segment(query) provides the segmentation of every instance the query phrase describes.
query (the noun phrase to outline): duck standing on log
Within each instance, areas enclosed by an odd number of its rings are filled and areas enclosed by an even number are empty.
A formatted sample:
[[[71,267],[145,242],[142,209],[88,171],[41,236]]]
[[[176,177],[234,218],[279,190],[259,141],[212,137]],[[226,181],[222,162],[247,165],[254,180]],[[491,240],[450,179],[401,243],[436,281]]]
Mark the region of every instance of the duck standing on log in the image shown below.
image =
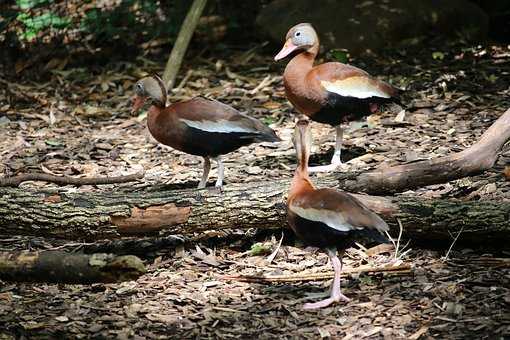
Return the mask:
[[[328,171],[334,170],[342,164],[340,156],[343,137],[343,130],[340,124],[361,119],[377,111],[382,104],[393,102],[399,103],[399,90],[387,83],[374,78],[364,71],[353,66],[337,62],[329,62],[314,66],[314,62],[319,50],[319,37],[310,23],[300,23],[289,30],[286,36],[286,41],[282,49],[274,58],[277,61],[289,56],[293,56],[285,68],[283,77],[286,95],[288,99],[297,110],[314,121],[327,124],[336,127],[336,138],[335,149],[330,165],[326,166],[311,167],[309,170],[313,172]]]
[[[294,139],[298,163],[289,192],[287,203],[287,220],[294,233],[308,245],[325,249],[330,259],[335,272],[330,297],[318,302],[305,304],[304,309],[313,309],[322,308],[339,301],[350,301],[347,297],[340,292],[340,277],[342,269],[342,260],[338,258],[337,253],[339,249],[341,254],[353,244],[356,239],[369,239],[377,242],[388,243],[389,241],[383,233],[389,230],[388,226],[380,217],[351,195],[338,190],[326,188],[316,189],[310,180],[308,173],[308,162],[311,145],[311,135],[308,121],[302,119],[296,124]]]
[[[137,112],[147,100],[151,104],[147,118],[148,129],[153,137],[160,143],[186,153],[203,157],[204,161],[203,176],[197,188],[205,188],[211,166],[210,159],[216,160],[218,164],[218,176],[215,186],[220,188],[223,184],[224,168],[220,156],[231,152],[241,147],[257,142],[276,142],[281,141],[273,130],[261,122],[242,113],[229,106],[216,101],[198,97],[166,106],[167,90],[159,76],[144,77],[135,84],[135,95],[133,103],[133,112]]]

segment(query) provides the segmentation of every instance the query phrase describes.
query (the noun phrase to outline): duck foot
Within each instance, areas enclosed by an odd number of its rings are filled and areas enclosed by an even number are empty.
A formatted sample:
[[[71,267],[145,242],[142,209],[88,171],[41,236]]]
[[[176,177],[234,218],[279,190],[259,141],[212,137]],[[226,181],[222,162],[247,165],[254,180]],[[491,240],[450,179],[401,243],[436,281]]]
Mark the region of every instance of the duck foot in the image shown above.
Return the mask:
[[[341,293],[337,293],[326,299],[317,302],[304,304],[303,309],[307,310],[311,310],[323,308],[328,306],[334,303],[342,301],[347,302],[351,301],[350,300],[350,299]]]

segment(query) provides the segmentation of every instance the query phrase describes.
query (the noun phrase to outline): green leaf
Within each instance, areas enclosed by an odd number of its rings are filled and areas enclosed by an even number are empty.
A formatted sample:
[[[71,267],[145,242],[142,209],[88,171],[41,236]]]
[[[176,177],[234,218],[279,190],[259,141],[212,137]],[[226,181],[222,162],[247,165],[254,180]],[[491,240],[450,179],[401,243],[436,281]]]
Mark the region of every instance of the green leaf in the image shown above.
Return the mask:
[[[45,140],[45,142],[47,145],[54,146],[60,146],[63,144],[60,141],[52,139],[47,139],[49,140]]]
[[[349,54],[347,50],[343,49],[332,49],[334,50],[330,50],[329,52],[332,58],[338,62],[345,63],[347,63],[349,58]]]
[[[250,250],[250,254],[253,256],[255,256],[269,254],[271,253],[271,246],[267,244],[261,243],[256,243],[254,244],[253,244]]]
[[[445,56],[443,52],[442,52],[437,51],[432,53],[432,58],[435,60],[443,60]]]
[[[359,278],[360,282],[365,285],[374,285],[375,283],[371,276],[364,275],[360,275]]]
[[[268,125],[272,124],[276,122],[276,118],[272,116],[266,116],[262,118],[262,122],[266,125]]]
[[[493,74],[491,74],[491,75],[487,77],[487,80],[492,83],[495,83],[499,78],[499,77]]]
[[[47,0],[16,0],[16,3],[19,8],[20,6],[20,9],[25,10],[30,9],[42,4],[50,2]]]

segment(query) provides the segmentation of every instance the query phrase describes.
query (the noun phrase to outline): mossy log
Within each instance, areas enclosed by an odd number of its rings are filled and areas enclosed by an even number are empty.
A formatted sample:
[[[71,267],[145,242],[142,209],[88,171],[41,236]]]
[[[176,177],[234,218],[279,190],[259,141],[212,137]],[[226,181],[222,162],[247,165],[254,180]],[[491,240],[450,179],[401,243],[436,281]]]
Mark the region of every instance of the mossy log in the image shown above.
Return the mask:
[[[221,193],[215,189],[197,190],[193,189],[169,190],[166,186],[154,187],[148,190],[124,192],[90,193],[58,193],[30,192],[13,188],[0,188],[0,222],[2,235],[28,235],[87,240],[133,235],[146,235],[163,230],[167,233],[186,234],[216,229],[261,228],[286,228],[285,202],[289,179],[265,183],[227,184]],[[509,243],[510,239],[510,203],[486,201],[465,202],[456,200],[415,198],[409,197],[383,197],[356,195],[368,206],[383,216],[396,234],[398,230],[397,217],[401,221],[406,236],[419,241],[451,241],[451,236],[463,229],[460,241]],[[335,182],[327,179],[315,180],[319,187],[336,187]]]
[[[99,253],[90,255],[66,253],[61,251],[47,251],[43,252],[0,252],[0,280],[19,282],[35,282],[81,284],[102,283],[110,283],[133,280],[145,273],[145,267],[140,259],[132,255],[120,256]]]

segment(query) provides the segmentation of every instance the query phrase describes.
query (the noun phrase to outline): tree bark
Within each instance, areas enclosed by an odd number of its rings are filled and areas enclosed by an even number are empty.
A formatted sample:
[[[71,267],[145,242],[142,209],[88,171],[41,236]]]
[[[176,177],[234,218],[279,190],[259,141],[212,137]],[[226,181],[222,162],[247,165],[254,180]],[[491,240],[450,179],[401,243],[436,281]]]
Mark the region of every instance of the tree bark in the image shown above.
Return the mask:
[[[228,184],[221,193],[216,190],[167,190],[163,187],[137,192],[51,194],[27,192],[12,188],[0,188],[0,223],[3,235],[14,235],[18,234],[74,239],[93,240],[103,238],[113,238],[126,235],[145,235],[162,230],[176,234],[188,234],[212,229],[275,228],[286,227],[285,198],[289,185],[289,179],[265,183]],[[510,242],[510,203],[485,201],[467,202],[440,199],[434,200],[406,197],[389,198],[357,195],[366,205],[383,216],[392,228],[392,232],[396,235],[398,229],[396,218],[401,219],[406,236],[416,240],[429,241],[434,240],[451,241],[451,236],[463,229],[459,242]],[[319,187],[333,187],[331,181],[316,181]]]
[[[173,87],[183,59],[200,17],[208,0],[194,0],[185,18],[180,30],[177,38],[167,62],[163,75],[163,80],[168,91],[172,89]]]
[[[0,280],[20,282],[37,282],[58,283],[79,284],[102,283],[109,283],[134,280],[145,273],[145,268],[142,262],[139,258],[130,255],[124,256],[118,256],[100,253],[89,255],[68,253],[59,251],[48,251],[44,252],[22,252],[8,253],[4,252],[0,253]]]

